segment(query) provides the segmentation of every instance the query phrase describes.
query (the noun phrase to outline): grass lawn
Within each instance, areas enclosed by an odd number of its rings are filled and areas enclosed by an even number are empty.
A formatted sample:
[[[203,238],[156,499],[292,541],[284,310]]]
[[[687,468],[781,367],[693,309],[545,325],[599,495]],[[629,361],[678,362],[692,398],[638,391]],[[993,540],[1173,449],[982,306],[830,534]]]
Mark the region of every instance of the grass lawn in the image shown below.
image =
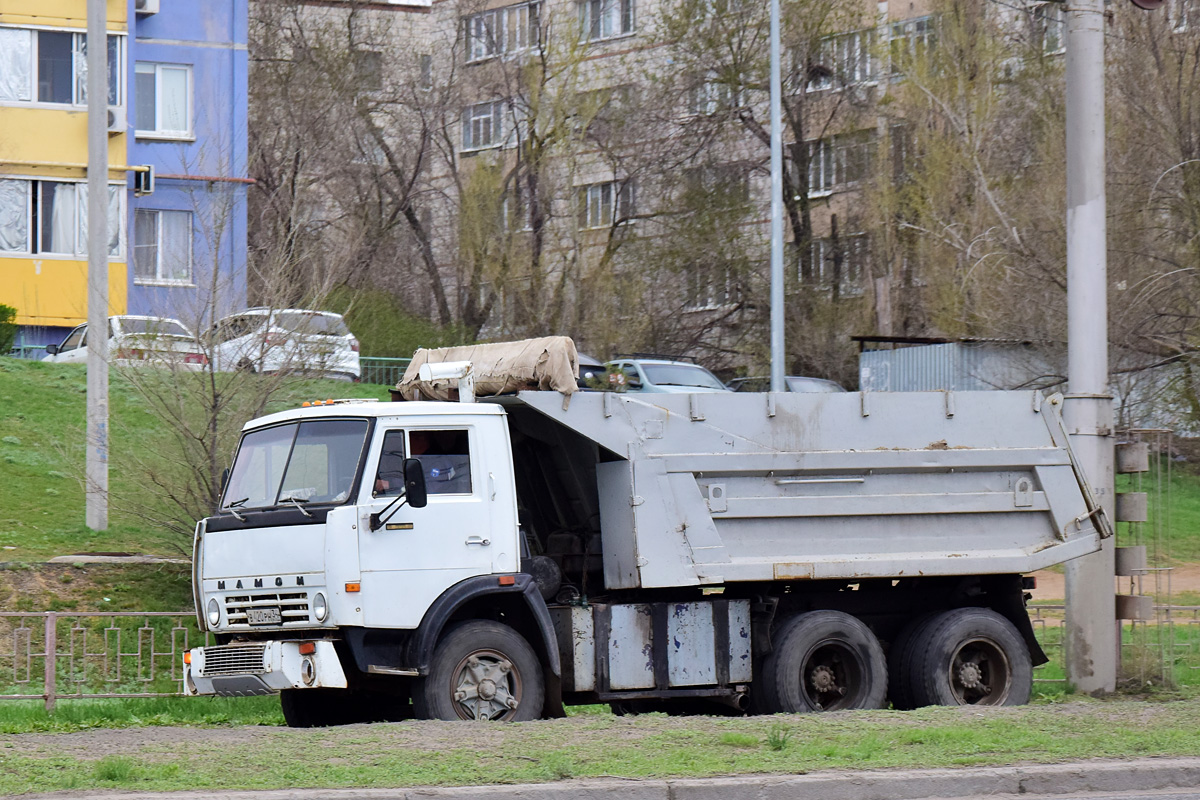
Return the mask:
[[[0,562],[38,562],[54,556],[90,552],[126,552],[171,555],[190,554],[191,538],[167,533],[139,518],[131,499],[144,496],[145,474],[131,466],[140,461],[153,464],[163,425],[144,400],[115,369],[110,375],[110,525],[108,531],[94,532],[85,526],[83,492],[86,372],[83,365],[62,365],[0,357],[0,475],[4,500],[0,507]],[[267,407],[267,413],[298,405],[302,400],[331,397],[387,398],[387,387],[339,382],[296,379],[283,384]]]
[[[764,773],[793,774],[832,769],[922,768],[1064,762],[1081,759],[1200,755],[1200,699],[1175,696],[1172,702],[1081,701],[1010,708],[929,708],[911,712],[871,711],[763,717],[669,717],[657,714],[621,718],[591,707],[565,719],[508,725],[432,722],[412,722],[306,730],[243,726],[237,701],[192,700],[191,721],[168,728],[90,731],[81,723],[74,732],[0,737],[0,794],[90,789],[161,791],[179,790],[506,784],[589,777],[662,778]],[[137,712],[153,723],[156,712],[152,704]],[[246,710],[262,700],[245,701]]]

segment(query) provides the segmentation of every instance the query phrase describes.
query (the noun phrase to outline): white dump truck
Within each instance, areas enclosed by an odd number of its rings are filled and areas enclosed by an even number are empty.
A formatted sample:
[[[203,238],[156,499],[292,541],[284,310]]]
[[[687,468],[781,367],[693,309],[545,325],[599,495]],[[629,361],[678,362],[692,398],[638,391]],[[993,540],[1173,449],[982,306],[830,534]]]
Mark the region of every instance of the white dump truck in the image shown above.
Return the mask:
[[[323,402],[253,420],[244,429],[218,512],[197,524],[193,587],[199,622],[217,642],[186,654],[185,690],[196,695],[281,694],[284,716],[294,727],[402,717],[523,721],[562,714],[563,704],[610,703],[617,710],[786,712],[940,704],[1019,704],[1030,696],[1033,666],[1045,660],[1025,610],[1027,573],[1095,551],[1111,529],[1075,463],[1060,416],[1060,399],[1035,392],[625,394],[575,391],[570,372],[552,390],[526,390],[475,399],[470,383],[486,376],[476,363],[426,364],[397,395],[440,386],[461,401]],[[555,385],[516,367],[517,385]],[[569,340],[557,357],[560,371],[575,367]]]

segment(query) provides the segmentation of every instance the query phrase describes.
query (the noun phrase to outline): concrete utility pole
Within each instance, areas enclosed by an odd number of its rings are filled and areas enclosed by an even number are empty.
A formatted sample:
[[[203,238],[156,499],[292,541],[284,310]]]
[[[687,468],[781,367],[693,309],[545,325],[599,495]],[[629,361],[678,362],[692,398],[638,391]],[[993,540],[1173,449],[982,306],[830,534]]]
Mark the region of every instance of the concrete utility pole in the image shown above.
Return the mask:
[[[102,531],[108,528],[108,285],[108,149],[107,118],[108,110],[106,0],[87,0],[87,84],[88,122],[87,210],[88,292],[87,386],[86,524],[91,530]]]
[[[1104,0],[1071,0],[1067,8],[1066,69],[1068,340],[1068,395],[1064,407],[1064,416],[1074,449],[1094,491],[1110,519],[1114,518],[1114,459],[1112,398],[1109,394],[1106,263],[1106,194],[1104,62]],[[1066,622],[1066,672],[1069,681],[1086,693],[1110,692],[1115,689],[1118,658],[1114,574],[1114,543],[1112,538],[1102,540],[1102,551],[1065,563]]]
[[[770,61],[771,237],[770,341],[771,345],[770,392],[784,392],[785,361],[786,355],[785,348],[782,195],[782,133],[781,110],[782,98],[780,0],[770,0]]]

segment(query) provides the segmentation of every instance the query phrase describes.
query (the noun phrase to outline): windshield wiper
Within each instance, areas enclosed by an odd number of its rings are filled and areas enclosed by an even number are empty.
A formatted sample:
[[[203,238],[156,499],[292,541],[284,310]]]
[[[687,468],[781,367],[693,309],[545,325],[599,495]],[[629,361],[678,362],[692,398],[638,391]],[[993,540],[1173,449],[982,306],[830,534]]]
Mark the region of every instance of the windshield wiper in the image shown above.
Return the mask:
[[[250,498],[246,497],[239,500],[226,504],[226,509],[230,511],[239,521],[243,522],[247,519],[237,512],[236,509],[246,503]]]
[[[312,513],[303,507],[302,503],[307,503],[309,498],[303,498],[292,496],[278,498],[280,503],[291,503],[307,517],[313,517]]]

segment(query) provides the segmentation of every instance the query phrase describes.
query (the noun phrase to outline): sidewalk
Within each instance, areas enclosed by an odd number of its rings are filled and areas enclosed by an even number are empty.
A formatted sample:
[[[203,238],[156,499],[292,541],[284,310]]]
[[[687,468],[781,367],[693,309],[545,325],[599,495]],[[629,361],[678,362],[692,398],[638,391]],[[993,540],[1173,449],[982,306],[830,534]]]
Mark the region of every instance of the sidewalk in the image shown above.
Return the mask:
[[[823,772],[792,776],[747,776],[692,780],[643,780],[603,779],[520,785],[403,789],[305,789],[258,791],[151,793],[100,791],[22,795],[25,800],[198,800],[486,800],[732,800],[737,797],[770,800],[914,800],[1006,795],[1062,795],[1091,792],[1113,793],[1200,787],[1200,758],[1167,758],[1124,761],[1102,760],[1053,765],[923,770],[880,770],[856,772]]]

